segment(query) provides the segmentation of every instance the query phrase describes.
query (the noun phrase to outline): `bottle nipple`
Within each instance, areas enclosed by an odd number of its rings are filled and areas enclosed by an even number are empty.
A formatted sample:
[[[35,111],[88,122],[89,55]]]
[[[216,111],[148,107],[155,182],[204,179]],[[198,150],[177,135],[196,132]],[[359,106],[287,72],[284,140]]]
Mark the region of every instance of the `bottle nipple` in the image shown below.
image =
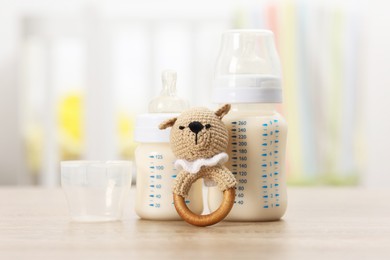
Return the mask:
[[[176,85],[177,75],[176,71],[172,70],[164,70],[162,73],[162,90],[160,93],[160,95],[152,99],[149,104],[149,113],[177,113],[181,112],[189,107],[187,100],[182,98],[178,97],[176,91]]]
[[[265,73],[265,71],[268,67],[266,61],[258,55],[257,44],[256,39],[252,37],[242,37],[247,41],[242,44],[240,55],[237,59],[236,68],[236,74],[256,74],[260,72]]]

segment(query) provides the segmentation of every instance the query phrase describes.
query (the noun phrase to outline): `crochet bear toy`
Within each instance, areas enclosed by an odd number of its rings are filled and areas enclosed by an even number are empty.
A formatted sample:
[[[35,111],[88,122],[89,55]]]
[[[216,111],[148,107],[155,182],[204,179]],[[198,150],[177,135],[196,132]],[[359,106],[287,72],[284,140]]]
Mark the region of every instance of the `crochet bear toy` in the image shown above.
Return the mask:
[[[171,126],[170,140],[171,148],[177,159],[175,163],[176,168],[181,170],[177,176],[173,190],[175,206],[180,216],[191,224],[199,226],[206,226],[214,224],[223,219],[230,211],[234,203],[236,180],[234,176],[223,164],[228,161],[228,156],[225,152],[228,144],[228,131],[221,119],[230,111],[230,105],[226,104],[214,112],[205,108],[193,108],[185,111],[176,118],[169,119],[159,125],[159,129],[165,129]],[[196,215],[189,211],[183,200],[187,196],[192,184],[199,178],[204,178],[206,186],[211,186],[218,185],[219,189],[224,193],[224,200],[219,209],[208,215]]]

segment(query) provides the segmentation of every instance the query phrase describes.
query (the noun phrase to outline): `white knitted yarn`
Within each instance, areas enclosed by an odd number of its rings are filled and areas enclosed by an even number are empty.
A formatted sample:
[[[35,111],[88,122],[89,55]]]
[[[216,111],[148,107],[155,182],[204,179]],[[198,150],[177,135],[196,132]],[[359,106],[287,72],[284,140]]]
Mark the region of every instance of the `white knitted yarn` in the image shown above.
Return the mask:
[[[208,166],[206,167],[214,166],[218,164],[223,164],[228,161],[228,157],[227,153],[223,152],[218,154],[217,154],[210,158],[202,158],[192,161],[188,161],[184,159],[179,159],[175,161],[175,167],[179,169],[180,170],[182,169],[189,173],[194,174],[198,173],[202,166]]]

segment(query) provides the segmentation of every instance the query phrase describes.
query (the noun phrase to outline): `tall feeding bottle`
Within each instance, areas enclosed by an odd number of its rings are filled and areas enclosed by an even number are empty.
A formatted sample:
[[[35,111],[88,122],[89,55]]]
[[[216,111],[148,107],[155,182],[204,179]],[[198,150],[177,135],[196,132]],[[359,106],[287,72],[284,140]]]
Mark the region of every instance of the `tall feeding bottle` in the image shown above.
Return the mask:
[[[232,103],[232,110],[223,120],[229,129],[228,166],[237,179],[237,187],[234,207],[226,219],[233,221],[270,221],[279,219],[285,214],[287,203],[285,163],[285,154],[287,127],[285,120],[275,109],[276,105],[282,102],[281,68],[274,41],[273,32],[265,30],[234,30],[225,32],[222,36],[221,48],[216,66],[215,77],[215,85],[213,91],[213,101],[220,104]],[[212,211],[219,207],[223,195],[214,187],[209,189],[209,206]]]

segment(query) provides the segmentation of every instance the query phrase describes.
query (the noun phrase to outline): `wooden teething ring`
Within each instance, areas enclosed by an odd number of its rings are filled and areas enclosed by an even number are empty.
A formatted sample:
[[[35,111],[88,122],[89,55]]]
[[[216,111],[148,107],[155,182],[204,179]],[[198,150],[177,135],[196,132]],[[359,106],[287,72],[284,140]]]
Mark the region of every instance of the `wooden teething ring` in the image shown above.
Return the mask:
[[[198,215],[193,213],[187,206],[185,202],[185,198],[179,195],[175,194],[173,195],[174,203],[176,210],[181,217],[188,223],[196,226],[203,227],[213,225],[221,221],[228,215],[234,204],[235,196],[235,187],[233,187],[228,189],[223,192],[223,200],[221,204],[217,210],[209,214],[205,215]]]

